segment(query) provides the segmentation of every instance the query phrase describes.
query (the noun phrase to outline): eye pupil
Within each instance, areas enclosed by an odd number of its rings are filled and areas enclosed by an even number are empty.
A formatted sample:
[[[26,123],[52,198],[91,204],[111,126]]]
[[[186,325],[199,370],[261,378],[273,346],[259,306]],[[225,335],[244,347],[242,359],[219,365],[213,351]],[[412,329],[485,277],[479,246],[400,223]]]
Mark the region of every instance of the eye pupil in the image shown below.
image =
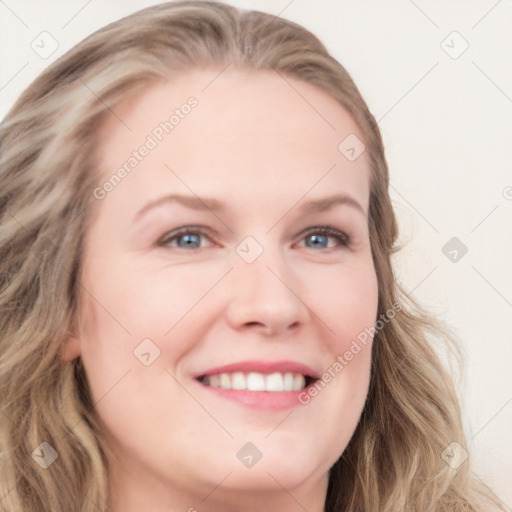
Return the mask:
[[[196,234],[184,234],[186,235],[181,235],[177,240],[177,245],[180,247],[184,248],[195,247],[199,247],[200,245],[200,236]]]
[[[306,246],[309,247],[321,247],[323,248],[327,247],[328,243],[328,237],[324,235],[312,234],[313,235],[309,235],[306,239]]]

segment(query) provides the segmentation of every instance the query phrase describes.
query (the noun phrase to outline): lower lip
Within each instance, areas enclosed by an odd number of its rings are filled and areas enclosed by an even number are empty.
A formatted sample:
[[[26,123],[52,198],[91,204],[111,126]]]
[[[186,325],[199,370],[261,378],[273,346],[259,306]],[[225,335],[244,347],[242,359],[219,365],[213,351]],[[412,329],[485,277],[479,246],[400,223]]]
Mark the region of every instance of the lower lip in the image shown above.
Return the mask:
[[[230,390],[214,387],[206,386],[200,383],[199,384],[202,388],[215,394],[220,397],[237,402],[249,407],[264,409],[285,409],[300,405],[299,396],[302,393],[307,392],[307,388],[299,391],[292,391],[274,392],[264,391]]]

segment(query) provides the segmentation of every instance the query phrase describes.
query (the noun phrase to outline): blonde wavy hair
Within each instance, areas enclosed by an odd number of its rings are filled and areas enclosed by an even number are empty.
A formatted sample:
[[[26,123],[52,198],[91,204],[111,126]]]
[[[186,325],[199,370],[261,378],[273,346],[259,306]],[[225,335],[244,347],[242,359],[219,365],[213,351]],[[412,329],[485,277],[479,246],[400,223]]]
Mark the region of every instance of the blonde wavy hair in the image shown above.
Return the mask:
[[[388,172],[379,127],[349,75],[314,35],[292,22],[260,12],[241,11],[221,3],[188,1],[161,4],[138,12],[105,27],[85,39],[48,68],[23,93],[0,125],[0,510],[23,512],[106,512],[108,503],[108,449],[102,438],[80,359],[65,362],[60,355],[61,343],[72,331],[79,305],[81,254],[83,237],[94,214],[93,190],[98,181],[96,154],[98,128],[121,101],[160,80],[168,80],[197,67],[211,66],[258,70],[270,70],[315,85],[347,109],[361,128],[372,167],[369,219],[372,252],[379,283],[379,316],[399,301],[403,306],[375,337],[370,387],[367,402],[352,440],[331,470],[325,508],[326,512],[479,511],[494,498],[484,487],[471,477],[468,461],[453,470],[442,458],[443,451],[453,442],[466,446],[454,385],[428,340],[451,340],[396,282],[390,258],[396,249],[397,226],[388,191]],[[44,470],[30,456],[43,440],[60,454],[56,462]]]

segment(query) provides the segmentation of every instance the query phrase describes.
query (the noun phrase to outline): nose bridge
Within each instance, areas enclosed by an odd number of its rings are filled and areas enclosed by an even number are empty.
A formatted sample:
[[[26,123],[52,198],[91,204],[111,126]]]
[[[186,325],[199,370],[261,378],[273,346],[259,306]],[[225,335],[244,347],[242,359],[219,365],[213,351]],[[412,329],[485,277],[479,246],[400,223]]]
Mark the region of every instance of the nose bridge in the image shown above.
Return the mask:
[[[243,253],[238,255],[233,274],[233,287],[228,309],[228,319],[232,326],[238,328],[248,325],[261,328],[269,332],[275,333],[297,326],[305,321],[307,317],[307,309],[298,294],[299,282],[286,260],[286,256],[276,244],[267,244],[257,258],[250,263],[244,259]],[[242,248],[248,248],[242,244]]]

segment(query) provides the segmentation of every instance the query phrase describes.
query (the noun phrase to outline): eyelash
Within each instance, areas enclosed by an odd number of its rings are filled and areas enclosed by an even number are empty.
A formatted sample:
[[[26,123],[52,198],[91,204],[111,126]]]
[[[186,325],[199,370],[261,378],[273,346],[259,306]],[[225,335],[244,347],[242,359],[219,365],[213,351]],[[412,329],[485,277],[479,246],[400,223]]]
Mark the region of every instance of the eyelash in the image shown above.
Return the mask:
[[[305,230],[299,234],[301,243],[308,236],[320,234],[334,239],[339,243],[336,247],[331,247],[321,248],[324,250],[329,250],[345,248],[349,248],[351,245],[350,237],[344,232],[330,226],[315,226]],[[214,231],[202,226],[186,226],[170,232],[165,235],[158,241],[158,245],[164,247],[170,247],[170,243],[187,234],[197,235],[206,237],[215,242],[215,238]],[[196,249],[200,249],[203,247],[193,248]]]
[[[351,244],[350,237],[344,232],[330,226],[314,226],[316,227],[309,228],[305,231],[299,234],[301,237],[301,241],[307,237],[314,234],[320,234],[328,237],[333,238],[338,242],[339,246],[338,248],[348,248]],[[338,247],[327,247],[326,249],[335,249]]]
[[[159,240],[158,245],[165,247],[169,247],[169,242],[176,240],[182,236],[189,234],[196,235],[205,236],[211,240],[215,241],[215,237],[213,231],[207,228],[199,226],[186,226],[173,231],[166,234]]]

